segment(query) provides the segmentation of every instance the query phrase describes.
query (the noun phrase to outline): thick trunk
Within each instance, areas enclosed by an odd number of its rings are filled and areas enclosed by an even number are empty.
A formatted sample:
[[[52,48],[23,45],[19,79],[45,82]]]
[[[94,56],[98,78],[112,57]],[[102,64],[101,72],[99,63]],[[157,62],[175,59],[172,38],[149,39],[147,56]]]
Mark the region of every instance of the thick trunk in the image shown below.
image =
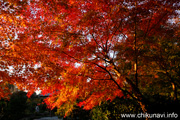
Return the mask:
[[[146,108],[149,102],[148,101],[141,93],[140,90],[135,86],[137,85],[134,85],[130,79],[126,78],[126,80],[128,83],[129,84],[130,84],[135,95],[136,99],[137,99],[139,104],[140,104],[142,110],[145,114],[147,112],[147,108]]]
[[[143,98],[145,97],[141,95],[142,96],[138,95],[138,100],[139,98],[138,102],[144,114],[148,113],[148,111],[147,107],[149,103],[147,100],[148,99]],[[146,120],[150,119],[147,117],[146,117]]]
[[[139,103],[144,114],[145,113],[147,112],[146,106],[143,102],[139,101],[138,103]]]

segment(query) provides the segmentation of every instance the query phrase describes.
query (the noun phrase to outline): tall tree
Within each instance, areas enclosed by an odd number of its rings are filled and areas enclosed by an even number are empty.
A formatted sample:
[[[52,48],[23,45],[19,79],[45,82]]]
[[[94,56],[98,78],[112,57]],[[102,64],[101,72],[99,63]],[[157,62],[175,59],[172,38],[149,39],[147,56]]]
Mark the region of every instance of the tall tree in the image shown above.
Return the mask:
[[[147,99],[144,97],[140,88],[140,84],[144,82],[143,77],[151,72],[153,73],[153,69],[149,69],[146,62],[142,58],[141,49],[146,45],[150,46],[154,45],[153,41],[150,37],[159,35],[168,34],[160,28],[163,26],[168,26],[167,21],[177,15],[178,2],[174,0],[169,1],[153,0],[139,0],[135,1],[113,0],[83,0],[79,1],[75,0],[51,0],[35,1],[28,1],[25,8],[20,11],[20,16],[14,18],[23,18],[20,20],[21,26],[16,33],[16,40],[12,41],[13,46],[8,48],[9,53],[6,51],[8,58],[6,61],[10,61],[12,65],[12,76],[16,76],[14,81],[20,88],[28,90],[31,93],[38,88],[40,88],[44,94],[51,93],[51,95],[46,101],[50,107],[59,107],[64,104],[77,104],[84,107],[84,109],[90,109],[96,105],[101,104],[101,102],[109,99],[112,100],[116,97],[124,96],[131,97],[139,102],[144,113],[146,110]],[[82,102],[76,103],[78,98]],[[2,81],[6,81],[3,76]],[[5,59],[4,55],[1,59]],[[148,81],[144,83],[148,85]],[[8,57],[13,54],[13,57]],[[153,80],[153,77],[148,78]],[[68,110],[71,111],[71,106]],[[17,23],[14,19],[13,22]],[[5,66],[10,66],[9,64]]]

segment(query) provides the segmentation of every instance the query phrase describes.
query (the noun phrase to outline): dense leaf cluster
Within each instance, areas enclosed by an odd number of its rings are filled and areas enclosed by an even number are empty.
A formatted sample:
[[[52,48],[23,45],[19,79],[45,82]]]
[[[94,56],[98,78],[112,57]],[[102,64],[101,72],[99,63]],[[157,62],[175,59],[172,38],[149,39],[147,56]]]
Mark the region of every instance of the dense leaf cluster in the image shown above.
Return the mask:
[[[0,98],[7,97],[9,92],[8,88],[8,84],[12,84],[17,85],[19,89],[27,90],[29,97],[36,89],[41,89],[43,94],[51,94],[45,101],[50,108],[61,107],[66,110],[65,115],[72,111],[75,104],[89,110],[107,100],[113,100],[117,97],[125,97],[134,99],[141,107],[144,112],[146,112],[151,101],[149,99],[151,94],[158,94],[163,95],[177,102],[179,98],[180,60],[180,51],[179,44],[180,36],[179,7],[180,3],[176,0],[135,0],[130,0],[126,1],[122,0],[45,0],[41,1],[35,0],[0,0],[0,52]]]

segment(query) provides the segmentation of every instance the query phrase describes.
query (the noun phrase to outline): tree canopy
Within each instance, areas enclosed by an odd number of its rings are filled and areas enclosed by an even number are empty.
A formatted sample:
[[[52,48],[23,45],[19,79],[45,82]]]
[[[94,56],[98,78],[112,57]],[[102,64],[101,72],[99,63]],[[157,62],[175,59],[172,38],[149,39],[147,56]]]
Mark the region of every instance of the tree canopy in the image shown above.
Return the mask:
[[[131,97],[139,102],[143,110],[146,111],[145,107],[147,100],[144,94],[146,88],[156,81],[161,81],[162,84],[172,85],[172,90],[176,94],[173,98],[177,99],[177,89],[179,86],[180,71],[179,40],[179,15],[178,17],[179,2],[175,0],[131,0],[127,1],[121,0],[30,0],[0,0],[0,27],[1,31],[0,42],[0,97],[6,97],[8,92],[7,84],[15,84],[21,89],[27,90],[31,95],[36,89],[41,89],[43,94],[50,93],[50,97],[46,99],[46,103],[52,108],[69,104],[67,112],[71,111],[74,103],[85,108],[83,109],[90,109],[104,101],[108,100],[112,100],[118,96]]]

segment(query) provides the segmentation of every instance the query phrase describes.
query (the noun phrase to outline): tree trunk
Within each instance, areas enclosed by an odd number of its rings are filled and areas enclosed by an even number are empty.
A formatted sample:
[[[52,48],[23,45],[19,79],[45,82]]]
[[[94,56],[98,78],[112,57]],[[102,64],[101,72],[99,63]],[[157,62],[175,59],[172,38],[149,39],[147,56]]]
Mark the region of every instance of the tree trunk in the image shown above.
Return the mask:
[[[172,86],[173,93],[173,97],[172,95],[174,101],[177,101],[177,88],[174,82],[171,82]]]
[[[147,108],[146,107],[148,104],[149,103],[147,99],[142,95],[140,91],[136,86],[137,85],[134,85],[130,79],[126,78],[126,82],[127,81],[129,85],[131,85],[133,91],[137,100],[138,100],[138,102],[140,105],[143,112],[146,113],[147,112]]]

